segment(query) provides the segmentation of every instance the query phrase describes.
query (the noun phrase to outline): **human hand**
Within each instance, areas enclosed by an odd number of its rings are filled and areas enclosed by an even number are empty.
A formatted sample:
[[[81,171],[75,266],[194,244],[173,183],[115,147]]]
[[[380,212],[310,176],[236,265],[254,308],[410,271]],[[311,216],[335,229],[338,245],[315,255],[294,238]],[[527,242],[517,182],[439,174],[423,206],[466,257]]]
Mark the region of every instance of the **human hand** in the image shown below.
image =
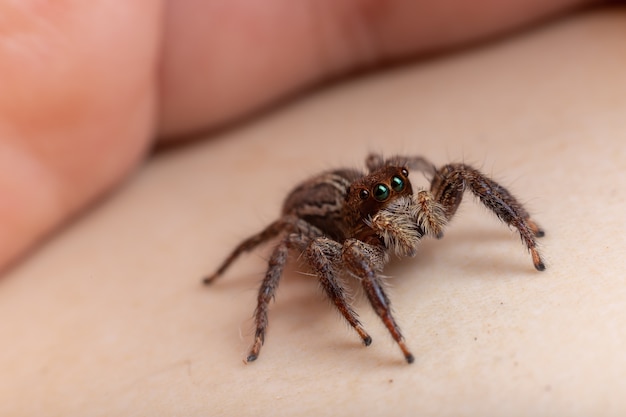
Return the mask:
[[[499,34],[591,1],[577,0],[499,2],[447,0],[434,3],[403,1],[285,1],[259,2],[204,0],[109,2],[105,0],[53,2],[0,0],[0,173],[0,268],[5,267],[51,231],[116,185],[138,165],[155,141],[172,141],[186,134],[221,126],[316,83],[359,70]]]

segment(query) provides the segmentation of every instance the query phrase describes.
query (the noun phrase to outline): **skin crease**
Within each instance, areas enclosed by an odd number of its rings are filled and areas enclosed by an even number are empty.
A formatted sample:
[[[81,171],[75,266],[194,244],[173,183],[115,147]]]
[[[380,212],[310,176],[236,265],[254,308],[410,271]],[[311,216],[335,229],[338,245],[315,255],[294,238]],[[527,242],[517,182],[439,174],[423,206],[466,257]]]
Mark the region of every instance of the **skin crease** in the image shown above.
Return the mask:
[[[503,3],[494,0],[419,2],[408,0],[331,0],[250,2],[243,0],[196,0],[111,2],[107,0],[0,0],[0,168],[0,268],[6,268],[44,237],[122,181],[143,160],[156,142],[173,141],[191,133],[220,127],[311,85],[358,70],[495,36],[592,2],[577,0],[515,0]]]

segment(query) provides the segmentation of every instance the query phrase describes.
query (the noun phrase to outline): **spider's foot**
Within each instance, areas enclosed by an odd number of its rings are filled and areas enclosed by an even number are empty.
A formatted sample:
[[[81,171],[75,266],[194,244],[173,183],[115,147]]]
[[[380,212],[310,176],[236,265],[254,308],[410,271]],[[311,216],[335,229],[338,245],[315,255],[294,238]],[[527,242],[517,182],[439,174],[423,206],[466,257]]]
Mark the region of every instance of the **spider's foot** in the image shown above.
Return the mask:
[[[535,269],[539,271],[543,271],[547,268],[546,267],[544,263],[536,249],[532,249],[531,252],[533,262]]]
[[[408,364],[409,364],[413,363],[415,359],[413,355],[408,349],[406,345],[403,341],[400,341],[399,343],[400,349],[401,349]]]
[[[210,285],[219,275],[220,274],[216,273],[206,277],[201,282],[205,285]]]
[[[535,222],[530,219],[526,219],[528,225],[535,237],[544,237],[545,235],[545,231]]]
[[[355,327],[355,329],[361,338],[364,345],[364,346],[368,346],[372,343],[372,339],[370,335],[359,325]]]
[[[256,337],[253,345],[246,359],[246,363],[255,361],[258,357],[263,341],[261,337]]]

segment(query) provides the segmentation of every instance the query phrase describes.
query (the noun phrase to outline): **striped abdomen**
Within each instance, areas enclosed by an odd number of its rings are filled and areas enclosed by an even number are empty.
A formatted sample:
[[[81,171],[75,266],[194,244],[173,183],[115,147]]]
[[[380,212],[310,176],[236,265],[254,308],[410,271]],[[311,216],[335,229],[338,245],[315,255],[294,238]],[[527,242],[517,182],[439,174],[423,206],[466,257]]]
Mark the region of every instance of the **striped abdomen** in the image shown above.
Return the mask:
[[[345,169],[326,172],[305,182],[293,190],[287,197],[283,206],[283,214],[293,214],[323,231],[326,235],[340,242],[346,239],[347,226],[343,220],[342,211],[350,185],[355,180],[361,177],[362,173],[358,171]]]

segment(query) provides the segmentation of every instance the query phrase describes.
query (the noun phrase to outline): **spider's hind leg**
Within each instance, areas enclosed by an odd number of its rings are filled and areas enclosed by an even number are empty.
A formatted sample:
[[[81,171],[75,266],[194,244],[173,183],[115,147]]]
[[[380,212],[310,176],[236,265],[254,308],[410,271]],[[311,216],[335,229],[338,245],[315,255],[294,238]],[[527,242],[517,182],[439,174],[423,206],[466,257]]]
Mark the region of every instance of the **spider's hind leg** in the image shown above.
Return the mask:
[[[286,219],[280,219],[268,225],[265,229],[258,233],[249,237],[236,246],[226,259],[222,263],[216,271],[211,275],[203,279],[203,283],[208,285],[224,273],[237,258],[242,254],[252,250],[261,244],[275,237],[291,223],[284,220]]]
[[[245,362],[250,362],[256,360],[264,342],[268,324],[268,317],[269,303],[274,297],[288,257],[288,254],[294,235],[288,235],[278,244],[272,253],[268,263],[268,268],[265,276],[259,289],[257,299],[257,306],[254,313],[255,327],[255,336],[253,344],[247,357]]]
[[[545,270],[545,265],[537,249],[536,238],[544,236],[544,232],[535,221],[531,219],[529,213],[507,189],[473,167],[463,164],[448,164],[438,170],[431,184],[431,191],[435,198],[443,207],[448,220],[452,218],[461,202],[464,191],[468,188],[478,197],[483,204],[498,216],[505,223],[516,228],[525,244],[530,251],[535,268],[540,271]]]

